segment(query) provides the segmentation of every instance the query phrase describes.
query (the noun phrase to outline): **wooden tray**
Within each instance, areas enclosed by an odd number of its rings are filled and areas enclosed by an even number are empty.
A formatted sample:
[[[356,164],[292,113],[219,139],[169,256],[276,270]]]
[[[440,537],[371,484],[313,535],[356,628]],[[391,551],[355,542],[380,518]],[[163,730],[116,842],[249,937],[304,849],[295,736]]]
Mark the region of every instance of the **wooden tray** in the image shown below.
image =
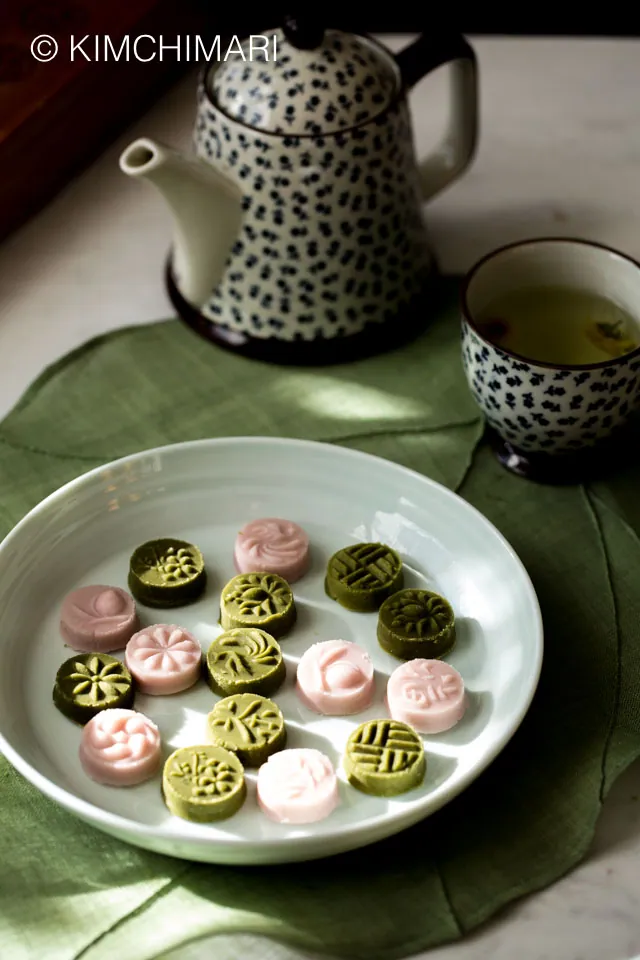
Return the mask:
[[[144,63],[134,59],[102,62],[69,59],[69,37],[107,35],[115,42],[119,38],[147,33],[156,38],[163,34],[168,44],[177,35],[206,33],[207,17],[204,3],[193,0],[67,0],[3,0],[0,37],[0,241],[39,209],[74,175],[94,159],[130,122],[152,103],[157,96],[194,64],[177,62],[174,55]],[[59,54],[49,63],[39,63],[30,53],[31,40],[45,33],[59,41]]]

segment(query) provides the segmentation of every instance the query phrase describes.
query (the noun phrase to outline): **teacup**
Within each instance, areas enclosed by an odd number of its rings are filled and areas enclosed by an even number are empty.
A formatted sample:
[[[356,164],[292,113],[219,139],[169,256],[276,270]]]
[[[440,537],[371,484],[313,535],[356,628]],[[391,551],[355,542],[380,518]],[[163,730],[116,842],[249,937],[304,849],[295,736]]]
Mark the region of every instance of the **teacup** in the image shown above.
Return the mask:
[[[488,339],[479,320],[492,300],[519,289],[550,286],[576,289],[603,297],[619,305],[632,318],[640,345],[640,265],[625,255],[607,247],[577,239],[553,238],[524,241],[501,247],[480,260],[466,276],[462,290],[462,362],[472,394],[497,438],[498,454],[504,465],[523,475],[536,475],[535,464],[552,463],[551,473],[563,464],[575,463],[578,455],[594,449],[624,426],[640,404],[640,346],[623,355],[595,363],[563,365],[544,363],[510,351]]]

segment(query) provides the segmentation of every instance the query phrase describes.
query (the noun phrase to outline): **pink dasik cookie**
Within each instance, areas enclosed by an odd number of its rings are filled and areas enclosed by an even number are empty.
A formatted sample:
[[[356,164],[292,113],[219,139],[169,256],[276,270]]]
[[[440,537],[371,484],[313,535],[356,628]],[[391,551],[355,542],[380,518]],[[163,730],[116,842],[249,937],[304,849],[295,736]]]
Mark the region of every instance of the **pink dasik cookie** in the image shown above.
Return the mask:
[[[241,530],[236,539],[234,555],[234,563],[239,573],[263,572],[278,574],[290,583],[300,579],[307,571],[309,564],[309,538],[302,528],[293,522],[276,518],[265,518],[250,522]]]
[[[322,820],[330,814],[338,803],[338,788],[336,774],[329,758],[315,749],[287,749],[271,755],[259,769],[257,781],[257,794],[260,807],[272,819],[281,823],[303,824]]]
[[[323,715],[344,716],[360,712],[371,703],[375,686],[373,665],[368,655],[354,643],[338,639],[314,644],[303,655],[297,668],[297,690],[301,700],[311,709]]]
[[[434,659],[413,659],[396,668],[389,678],[387,689],[387,701],[391,717],[395,720],[406,723],[419,732],[427,734],[441,733],[453,727],[464,715],[466,708],[466,698],[463,680],[459,673],[447,663]]]
[[[202,651],[199,643],[189,632],[176,625],[157,624],[141,630],[130,639],[125,649],[125,663],[141,692],[152,695],[166,695],[183,691],[195,684],[201,674]]]
[[[158,771],[161,761],[161,739],[159,731],[155,724],[142,714],[132,710],[115,708],[103,711],[92,718],[84,727],[79,752],[82,767],[89,777],[100,783],[116,786],[132,786],[150,778]]]
[[[101,585],[91,585],[74,590],[65,597],[61,608],[60,631],[64,641],[77,651],[104,653],[123,648],[129,639],[139,626],[135,603],[131,595],[121,588]]]

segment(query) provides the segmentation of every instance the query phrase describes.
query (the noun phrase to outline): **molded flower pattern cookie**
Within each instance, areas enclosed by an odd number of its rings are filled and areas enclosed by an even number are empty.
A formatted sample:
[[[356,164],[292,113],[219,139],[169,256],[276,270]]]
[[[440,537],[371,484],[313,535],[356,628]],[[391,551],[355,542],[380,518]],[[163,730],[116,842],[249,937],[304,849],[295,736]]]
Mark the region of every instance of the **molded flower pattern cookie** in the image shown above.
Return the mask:
[[[133,633],[138,629],[139,624],[134,599],[122,588],[99,585],[92,585],[79,588],[69,593],[65,598],[62,605],[60,623],[60,631],[63,638],[73,649],[86,652],[108,652],[123,648]]]
[[[286,740],[286,732],[284,718],[278,706],[270,700],[255,694],[244,693],[231,696],[219,701],[209,715],[207,721],[209,737],[212,742],[236,753],[243,764],[247,766],[258,766],[266,760],[268,756],[284,747]]]
[[[434,734],[443,732],[454,726],[464,715],[466,708],[466,697],[463,679],[453,667],[439,660],[415,659],[398,666],[391,675],[387,685],[387,698],[390,714],[394,719],[408,724],[421,733]]]
[[[300,824],[315,822],[326,818],[338,804],[338,787],[336,773],[328,757],[315,749],[290,749],[274,754],[259,769],[257,783],[257,794],[260,807],[272,819],[278,822]]]
[[[297,581],[306,573],[309,565],[309,538],[303,529],[293,522],[276,518],[263,518],[248,523],[239,533],[236,539],[234,554],[234,563],[239,573],[266,572],[278,574],[290,583]]]
[[[224,586],[221,596],[221,614],[220,623],[224,630],[242,627],[258,627],[266,630],[274,637],[279,638],[289,631],[295,622],[297,614],[293,594],[289,585],[283,578],[275,574],[252,573],[236,576]]]
[[[398,658],[408,660],[419,657],[436,658],[443,656],[451,650],[455,642],[455,619],[453,609],[446,599],[431,591],[416,589],[407,589],[398,592],[383,603],[379,612],[377,635],[380,645],[389,653]]]
[[[125,653],[125,661],[141,692],[152,695],[167,695],[183,691],[194,685],[201,675],[202,661],[202,651],[199,643],[189,632],[176,625],[157,624],[144,629],[135,634],[128,642]]]
[[[320,714],[337,716],[354,714],[364,709],[370,704],[374,691],[374,668],[368,654],[354,643],[338,639],[315,644],[308,649],[301,658],[297,671],[297,690],[302,702]]]
[[[165,538],[146,542],[135,550],[131,557],[128,580],[129,588],[136,599],[147,606],[161,608],[177,607],[193,602],[201,595],[206,585],[206,573],[203,555],[197,547],[185,541],[169,538]]]
[[[285,677],[285,666],[279,644],[270,634],[256,628],[236,628],[223,633],[212,642],[208,650],[206,659],[208,680],[213,691],[223,697],[236,693],[251,692],[266,695],[273,693],[282,683]]]
[[[113,708],[102,712],[91,719],[84,728],[79,753],[81,764],[87,775],[97,782],[115,786],[131,786],[149,779],[157,772],[161,763],[161,738],[157,726],[143,714],[130,710]]]
[[[325,582],[325,591],[328,596],[346,608],[358,612],[370,612],[379,609],[381,602],[403,586],[403,571],[402,562],[398,554],[386,545],[379,543],[359,543],[344,548],[333,555],[329,560]]]
[[[132,705],[134,696],[134,685],[129,671],[121,661],[107,654],[101,653],[79,654],[69,659],[62,664],[57,673],[53,691],[53,699],[56,706],[64,715],[80,724],[84,724],[101,711],[113,708],[126,708]]]
[[[220,746],[199,745],[180,748],[173,752],[166,761],[163,772],[163,793],[167,807],[176,816],[195,822],[210,822],[228,818],[237,812],[243,804],[246,797],[246,787],[243,768],[237,756]]]
[[[350,784],[365,793],[387,797],[403,793],[422,783],[426,770],[426,761],[422,742],[418,735],[406,724],[392,720],[385,719],[368,721],[360,725],[350,736],[347,742],[343,765]]]

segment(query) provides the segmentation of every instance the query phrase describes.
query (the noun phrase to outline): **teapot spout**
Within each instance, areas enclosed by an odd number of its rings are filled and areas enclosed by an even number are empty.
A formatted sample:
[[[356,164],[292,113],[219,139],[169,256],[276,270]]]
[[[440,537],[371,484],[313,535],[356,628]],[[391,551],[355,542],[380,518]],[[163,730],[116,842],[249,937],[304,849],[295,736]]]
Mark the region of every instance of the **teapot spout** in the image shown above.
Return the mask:
[[[234,182],[212,166],[196,158],[191,159],[168,147],[148,138],[139,138],[130,144],[120,156],[119,167],[127,176],[147,180],[161,193],[172,214],[175,230],[172,257],[173,277],[183,297],[197,310],[207,302],[222,276],[227,259],[240,229],[242,217],[242,194]]]

